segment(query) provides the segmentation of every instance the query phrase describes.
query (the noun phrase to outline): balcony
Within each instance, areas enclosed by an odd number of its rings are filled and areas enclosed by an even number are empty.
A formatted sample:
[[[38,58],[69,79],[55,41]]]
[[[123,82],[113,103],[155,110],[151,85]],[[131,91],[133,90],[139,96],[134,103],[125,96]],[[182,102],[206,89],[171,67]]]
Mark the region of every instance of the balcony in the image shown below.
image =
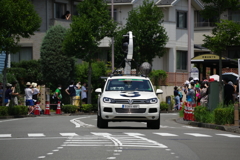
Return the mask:
[[[216,26],[216,22],[195,22],[194,25],[195,28],[210,27],[215,27]]]
[[[50,26],[60,25],[66,28],[70,28],[70,24],[72,21],[71,20],[69,21],[70,20],[60,19],[51,19],[50,22]]]

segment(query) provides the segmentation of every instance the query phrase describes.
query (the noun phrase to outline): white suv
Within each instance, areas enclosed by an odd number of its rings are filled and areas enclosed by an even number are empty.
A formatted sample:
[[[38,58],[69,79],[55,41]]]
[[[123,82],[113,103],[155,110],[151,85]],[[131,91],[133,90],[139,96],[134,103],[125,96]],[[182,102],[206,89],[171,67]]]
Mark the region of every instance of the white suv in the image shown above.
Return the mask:
[[[108,128],[108,121],[130,121],[147,122],[147,127],[154,129],[159,129],[160,125],[160,102],[157,96],[158,94],[162,94],[164,92],[160,89],[157,89],[155,94],[155,92],[151,82],[149,78],[145,77],[135,76],[113,76],[107,78],[103,91],[101,88],[96,89],[95,92],[99,93],[98,106],[98,111],[97,126],[100,128]]]

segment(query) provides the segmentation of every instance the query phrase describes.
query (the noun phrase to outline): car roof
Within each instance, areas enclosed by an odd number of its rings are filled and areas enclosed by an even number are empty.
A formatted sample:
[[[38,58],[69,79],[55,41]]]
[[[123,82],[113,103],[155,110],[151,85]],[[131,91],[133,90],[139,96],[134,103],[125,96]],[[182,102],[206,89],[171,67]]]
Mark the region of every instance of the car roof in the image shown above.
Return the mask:
[[[149,78],[148,77],[136,76],[111,76],[113,77],[108,77],[108,79],[124,79],[122,78],[130,79],[134,79],[132,78],[136,79],[134,78],[140,79],[144,79],[149,80]]]

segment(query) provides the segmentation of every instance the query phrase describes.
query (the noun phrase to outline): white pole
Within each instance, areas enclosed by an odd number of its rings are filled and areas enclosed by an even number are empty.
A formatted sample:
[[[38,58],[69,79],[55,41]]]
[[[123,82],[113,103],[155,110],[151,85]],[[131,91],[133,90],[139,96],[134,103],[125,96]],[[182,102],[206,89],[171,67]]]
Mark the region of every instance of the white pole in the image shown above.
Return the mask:
[[[188,0],[188,19],[187,17],[188,21],[188,56],[187,67],[188,75],[190,78],[191,74],[190,71],[191,73],[191,34],[192,30],[191,25],[191,0]]]
[[[238,59],[238,77],[239,75],[238,80],[238,87],[240,87],[240,64],[240,59]],[[238,92],[239,98],[239,106],[240,104],[240,88],[239,89],[239,94]]]
[[[112,72],[114,72],[114,37],[112,37]],[[113,8],[114,4],[113,6],[113,0],[111,2],[111,16],[113,21],[114,19],[114,6]]]

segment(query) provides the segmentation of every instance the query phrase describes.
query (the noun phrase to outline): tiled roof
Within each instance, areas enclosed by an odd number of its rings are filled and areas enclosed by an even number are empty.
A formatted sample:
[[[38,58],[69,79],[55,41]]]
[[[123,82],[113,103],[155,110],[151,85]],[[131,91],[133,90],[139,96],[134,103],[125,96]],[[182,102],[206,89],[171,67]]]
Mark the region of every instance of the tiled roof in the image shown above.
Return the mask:
[[[155,4],[160,5],[171,5],[173,1],[174,2],[176,0],[161,0],[159,1]]]
[[[130,3],[134,0],[113,0],[114,3]],[[113,1],[111,0],[104,0],[108,3],[111,3]]]

